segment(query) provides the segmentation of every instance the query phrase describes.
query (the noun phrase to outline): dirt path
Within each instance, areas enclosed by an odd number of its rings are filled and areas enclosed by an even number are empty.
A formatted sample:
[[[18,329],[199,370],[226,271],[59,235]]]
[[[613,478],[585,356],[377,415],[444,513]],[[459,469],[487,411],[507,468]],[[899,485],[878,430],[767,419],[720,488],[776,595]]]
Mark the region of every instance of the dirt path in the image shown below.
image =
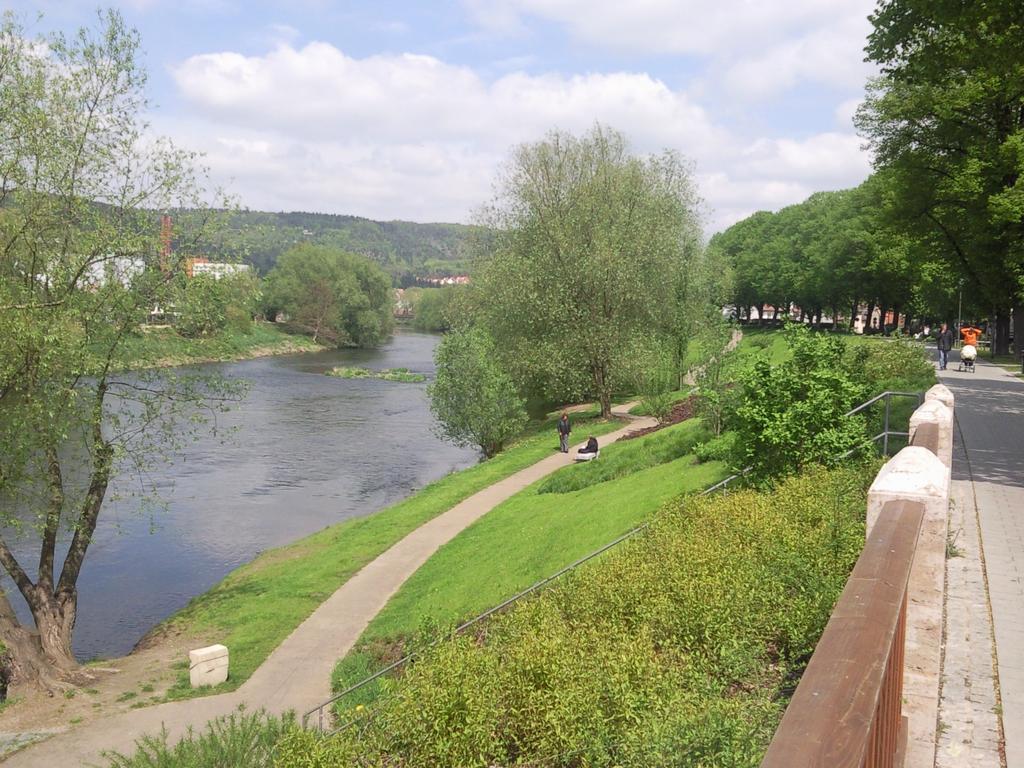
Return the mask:
[[[330,697],[330,675],[336,661],[352,647],[364,629],[403,583],[441,546],[503,501],[543,477],[572,462],[572,454],[554,454],[477,493],[415,530],[360,570],[299,625],[238,690],[230,693],[140,708],[93,720],[15,753],[4,761],[4,766],[65,766],[103,764],[102,751],[130,752],[137,738],[166,729],[172,740],[180,739],[189,727],[200,728],[210,719],[231,712],[243,703],[249,711],[261,708],[277,714],[291,709],[301,714]],[[612,443],[634,430],[651,427],[655,420],[627,416],[635,402],[613,407],[614,415],[631,420],[628,425],[603,437],[602,444]]]

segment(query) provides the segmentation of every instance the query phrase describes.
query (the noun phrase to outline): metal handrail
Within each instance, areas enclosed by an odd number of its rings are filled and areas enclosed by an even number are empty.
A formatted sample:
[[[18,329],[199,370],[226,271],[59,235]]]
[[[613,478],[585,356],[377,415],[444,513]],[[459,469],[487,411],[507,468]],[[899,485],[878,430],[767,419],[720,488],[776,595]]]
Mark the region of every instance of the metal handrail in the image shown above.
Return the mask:
[[[431,648],[485,619],[501,611],[542,588],[560,577],[648,528],[651,523],[645,522],[536,583],[460,625],[421,648],[408,654],[340,692],[303,714],[301,725],[305,728],[311,715],[317,714],[317,729],[324,731],[324,711],[334,703],[377,680],[388,673],[409,662],[424,650]],[[888,437],[910,436],[908,432],[889,431],[891,397],[912,397],[923,403],[924,393],[914,393],[886,391],[861,404],[842,417],[849,418],[883,399],[886,401],[885,429],[865,443],[835,458],[839,460],[848,458],[863,448],[883,440],[883,455],[888,455]],[[749,466],[740,472],[733,474],[702,491],[699,496],[703,497],[719,490],[725,490],[734,481],[746,476],[753,468]],[[353,725],[367,715],[352,719],[328,732],[329,736]]]

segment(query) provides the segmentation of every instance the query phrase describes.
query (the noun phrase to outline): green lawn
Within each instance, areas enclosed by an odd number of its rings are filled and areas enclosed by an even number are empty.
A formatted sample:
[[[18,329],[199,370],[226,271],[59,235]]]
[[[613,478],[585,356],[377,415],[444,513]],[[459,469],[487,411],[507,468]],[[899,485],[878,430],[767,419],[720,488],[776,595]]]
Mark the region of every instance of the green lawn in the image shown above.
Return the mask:
[[[373,672],[394,649],[389,647],[392,639],[402,638],[437,625],[445,626],[483,611],[643,522],[670,498],[708,487],[728,474],[724,463],[714,462],[698,465],[690,454],[651,465],[649,455],[658,443],[676,442],[702,431],[696,421],[687,421],[637,440],[617,443],[604,448],[596,464],[568,466],[510,498],[446,544],[406,582],[364,632],[356,649],[336,667],[333,683],[337,690]],[[596,474],[597,464],[634,468],[633,473],[583,485],[580,489],[559,493],[541,493],[548,481],[558,486],[581,485],[564,480],[579,474]]]
[[[790,351],[785,341],[785,335],[780,328],[763,328],[755,326],[742,326],[741,330],[743,335],[737,347],[737,355],[746,364],[752,363],[763,356],[771,365],[776,365],[788,359],[790,355]]]
[[[408,533],[474,493],[546,457],[558,447],[554,419],[533,425],[526,435],[495,458],[438,480],[409,498],[375,514],[337,524],[290,545],[267,551],[232,573],[210,591],[193,599],[184,609],[154,630],[180,631],[206,641],[226,644],[232,650],[232,677],[226,684],[200,692],[198,696],[238,688],[294,628],[352,575]],[[622,426],[620,420],[597,421],[594,412],[576,415],[576,423],[598,437]],[[198,694],[189,687],[185,669],[168,697],[185,698]]]
[[[252,325],[248,332],[226,329],[211,337],[190,339],[182,336],[170,328],[144,328],[127,338],[120,358],[126,368],[137,368],[185,365],[192,363],[235,360],[274,354],[318,351],[324,349],[307,337],[285,333],[272,323],[258,322]]]

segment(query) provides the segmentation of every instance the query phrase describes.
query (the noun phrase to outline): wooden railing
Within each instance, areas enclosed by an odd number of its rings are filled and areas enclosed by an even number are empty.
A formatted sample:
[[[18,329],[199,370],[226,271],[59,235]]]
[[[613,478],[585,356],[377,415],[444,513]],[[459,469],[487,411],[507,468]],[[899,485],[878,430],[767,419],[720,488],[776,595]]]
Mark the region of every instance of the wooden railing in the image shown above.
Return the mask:
[[[887,502],[878,518],[771,743],[760,768],[900,768],[907,737],[902,711],[903,665],[906,624],[907,587],[924,513],[923,505],[914,501]]]

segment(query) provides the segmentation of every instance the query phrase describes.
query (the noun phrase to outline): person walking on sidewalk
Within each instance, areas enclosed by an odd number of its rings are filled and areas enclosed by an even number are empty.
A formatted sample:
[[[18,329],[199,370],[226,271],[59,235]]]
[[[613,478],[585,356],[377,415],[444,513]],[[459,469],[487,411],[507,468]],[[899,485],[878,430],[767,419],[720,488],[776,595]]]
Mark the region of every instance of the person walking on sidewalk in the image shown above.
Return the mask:
[[[567,454],[569,450],[569,436],[571,432],[571,428],[567,411],[563,411],[557,426],[560,442],[560,451]]]
[[[939,370],[944,370],[947,368],[948,354],[952,348],[954,340],[953,334],[945,321],[941,326],[937,339],[937,343],[939,362]]]

